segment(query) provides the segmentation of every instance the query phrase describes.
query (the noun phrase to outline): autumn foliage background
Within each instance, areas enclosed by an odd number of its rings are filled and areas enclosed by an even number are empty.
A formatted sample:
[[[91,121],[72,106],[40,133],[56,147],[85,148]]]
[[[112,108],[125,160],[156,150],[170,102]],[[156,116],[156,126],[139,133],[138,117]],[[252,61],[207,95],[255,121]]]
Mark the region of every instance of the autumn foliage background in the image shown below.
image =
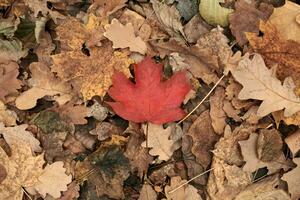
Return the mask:
[[[300,2],[269,0],[229,0],[223,1],[213,0],[4,0],[0,1],[0,200],[44,199],[49,200],[101,200],[113,199],[146,200],[166,199],[171,200],[256,200],[260,199],[295,200],[300,198],[300,50]]]

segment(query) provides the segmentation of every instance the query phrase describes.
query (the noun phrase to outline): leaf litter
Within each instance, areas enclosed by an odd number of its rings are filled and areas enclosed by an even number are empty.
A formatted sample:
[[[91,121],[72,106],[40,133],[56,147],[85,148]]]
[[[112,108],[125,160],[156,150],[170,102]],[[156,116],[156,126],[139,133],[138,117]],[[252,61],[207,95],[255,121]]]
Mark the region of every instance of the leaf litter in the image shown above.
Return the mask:
[[[300,198],[300,145],[300,105],[299,36],[300,14],[299,3],[290,1],[273,1],[239,0],[235,1],[181,0],[111,0],[33,1],[0,1],[0,199],[18,200],[27,199],[47,199],[74,200],[78,199],[183,200],[221,199],[230,200],[253,200],[257,199],[296,200]]]

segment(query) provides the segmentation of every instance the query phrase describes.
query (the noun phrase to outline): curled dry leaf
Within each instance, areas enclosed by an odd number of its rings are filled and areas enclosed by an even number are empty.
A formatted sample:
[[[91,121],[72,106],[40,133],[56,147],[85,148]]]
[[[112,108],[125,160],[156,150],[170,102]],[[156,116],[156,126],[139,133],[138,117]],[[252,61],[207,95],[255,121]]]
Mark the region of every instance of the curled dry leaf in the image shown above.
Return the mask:
[[[55,96],[53,97],[61,106],[72,98],[72,94],[71,87],[67,84],[56,78],[51,72],[49,68],[43,63],[35,62],[30,65],[30,70],[33,76],[28,81],[31,88],[24,92],[17,98],[15,102],[18,109],[23,110],[27,110],[32,108],[36,106],[37,100],[47,95],[50,96]]]
[[[259,54],[255,54],[251,60],[249,57],[249,55],[244,57],[239,63],[237,67],[231,69],[231,73],[236,80],[243,85],[243,88],[238,95],[239,99],[245,100],[246,99],[257,99],[263,101],[258,110],[257,115],[262,117],[267,115],[275,111],[280,110],[285,108],[284,113],[285,116],[289,116],[295,113],[300,110],[300,98],[295,95],[294,90],[295,86],[291,78],[286,78],[283,84],[275,77],[273,72],[266,67],[263,58]]]
[[[300,44],[300,23],[299,19],[297,22],[297,18],[299,18],[300,14],[300,6],[297,4],[291,1],[286,1],[284,6],[276,8],[275,8],[273,13],[270,17],[269,22],[274,25],[275,25],[278,31],[282,37],[283,38],[287,40],[292,40],[296,41]]]
[[[297,167],[286,173],[282,176],[282,180],[286,181],[288,184],[288,188],[291,195],[291,199],[294,200],[296,200],[300,198],[300,189],[299,191],[300,185],[300,158],[295,158],[294,157],[293,162],[297,164]]]
[[[111,78],[115,70],[116,71],[120,71],[124,73],[128,78],[130,74],[128,67],[133,61],[128,58],[128,53],[119,52],[112,49],[109,42],[106,41],[101,47],[97,47],[91,48],[89,52],[90,56],[84,54],[80,49],[75,51],[65,52],[52,56],[54,65],[52,67],[52,71],[57,72],[58,76],[64,81],[71,82],[73,86],[76,90],[82,94],[84,100],[88,100],[97,95],[103,97],[110,86],[111,86],[112,82]]]
[[[236,2],[235,3],[235,9],[233,13],[229,16],[230,28],[230,29],[232,33],[235,37],[239,45],[241,46],[245,45],[248,41],[246,37],[245,32],[252,32],[256,34],[260,33],[259,32],[259,20],[267,20],[272,13],[273,9],[272,5],[266,3],[262,3],[258,4],[258,3],[254,1],[249,1],[251,2],[244,0],[240,0]]]
[[[174,176],[176,177],[172,177],[171,180],[170,187],[169,185],[165,186],[165,192],[167,199],[168,200],[202,200],[201,196],[198,193],[197,189],[193,186],[188,184],[180,188],[179,188],[173,192],[171,191],[173,190],[186,182],[186,180],[182,180],[180,176]]]
[[[19,67],[17,63],[16,62],[8,61],[0,64],[0,100],[4,102],[6,102],[6,97],[9,95],[15,94],[17,93],[17,89],[20,89],[21,87],[21,81],[17,79],[17,78],[19,74]]]
[[[226,123],[225,121],[226,117],[225,111],[223,110],[225,95],[225,91],[222,87],[218,87],[215,89],[215,93],[210,98],[210,115],[212,123],[212,127],[214,128],[215,133],[219,134],[219,135],[223,134]]]
[[[144,141],[142,144],[143,148],[147,146],[146,143],[150,149],[149,154],[153,156],[158,156],[158,159],[164,161],[170,159],[174,151],[181,147],[177,145],[176,144],[177,140],[174,140],[170,139],[171,135],[172,129],[169,125],[165,130],[162,125],[158,125],[150,123],[148,125],[148,142]],[[144,125],[143,130],[144,128],[144,133],[146,134],[147,129]]]
[[[258,36],[254,33],[245,33],[248,39],[250,44],[254,51],[262,55],[267,66],[270,68],[277,64],[278,64],[277,70],[276,72],[279,79],[282,80],[290,75],[296,83],[297,86],[300,86],[299,80],[300,72],[300,46],[297,42],[290,40],[287,41],[282,39],[277,30],[271,23],[265,23],[261,21],[259,27],[260,31],[264,33],[263,36]]]
[[[43,150],[41,149],[39,140],[36,139],[31,132],[25,130],[28,126],[27,124],[23,124],[18,126],[10,127],[5,127],[3,123],[0,123],[0,133],[1,133],[8,144],[14,144],[19,141],[22,141],[23,143],[27,143],[30,147],[33,153],[34,152],[40,152]]]
[[[142,54],[145,54],[147,49],[146,43],[138,36],[137,38],[135,35],[133,26],[130,22],[125,25],[121,24],[116,18],[112,19],[111,24],[105,26],[106,31],[103,35],[107,38],[113,42],[113,48],[125,48],[129,47],[130,51],[138,52]],[[119,34],[122,33],[122,35]]]

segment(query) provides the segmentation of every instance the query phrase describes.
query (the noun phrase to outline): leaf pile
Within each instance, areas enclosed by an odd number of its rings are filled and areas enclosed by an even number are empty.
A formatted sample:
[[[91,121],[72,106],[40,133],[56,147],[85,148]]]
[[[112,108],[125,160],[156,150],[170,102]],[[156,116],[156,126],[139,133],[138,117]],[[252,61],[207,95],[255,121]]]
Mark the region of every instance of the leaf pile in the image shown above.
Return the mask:
[[[300,7],[297,1],[219,0],[63,0],[23,0],[19,1],[5,0],[0,2],[0,199],[11,200],[35,199],[60,200],[104,199],[109,200],[125,199],[136,200],[259,200],[263,199],[284,200],[300,200]]]

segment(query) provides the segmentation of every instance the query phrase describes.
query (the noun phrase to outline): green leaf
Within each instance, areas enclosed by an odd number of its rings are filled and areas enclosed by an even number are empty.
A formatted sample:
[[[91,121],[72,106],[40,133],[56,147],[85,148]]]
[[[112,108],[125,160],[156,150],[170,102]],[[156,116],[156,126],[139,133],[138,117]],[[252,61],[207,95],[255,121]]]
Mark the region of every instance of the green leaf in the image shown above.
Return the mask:
[[[218,0],[201,0],[199,7],[199,12],[206,22],[212,25],[219,25],[224,26],[222,27],[228,26],[228,15],[233,12],[233,9],[229,9],[227,8],[221,7],[220,3],[223,3]]]

